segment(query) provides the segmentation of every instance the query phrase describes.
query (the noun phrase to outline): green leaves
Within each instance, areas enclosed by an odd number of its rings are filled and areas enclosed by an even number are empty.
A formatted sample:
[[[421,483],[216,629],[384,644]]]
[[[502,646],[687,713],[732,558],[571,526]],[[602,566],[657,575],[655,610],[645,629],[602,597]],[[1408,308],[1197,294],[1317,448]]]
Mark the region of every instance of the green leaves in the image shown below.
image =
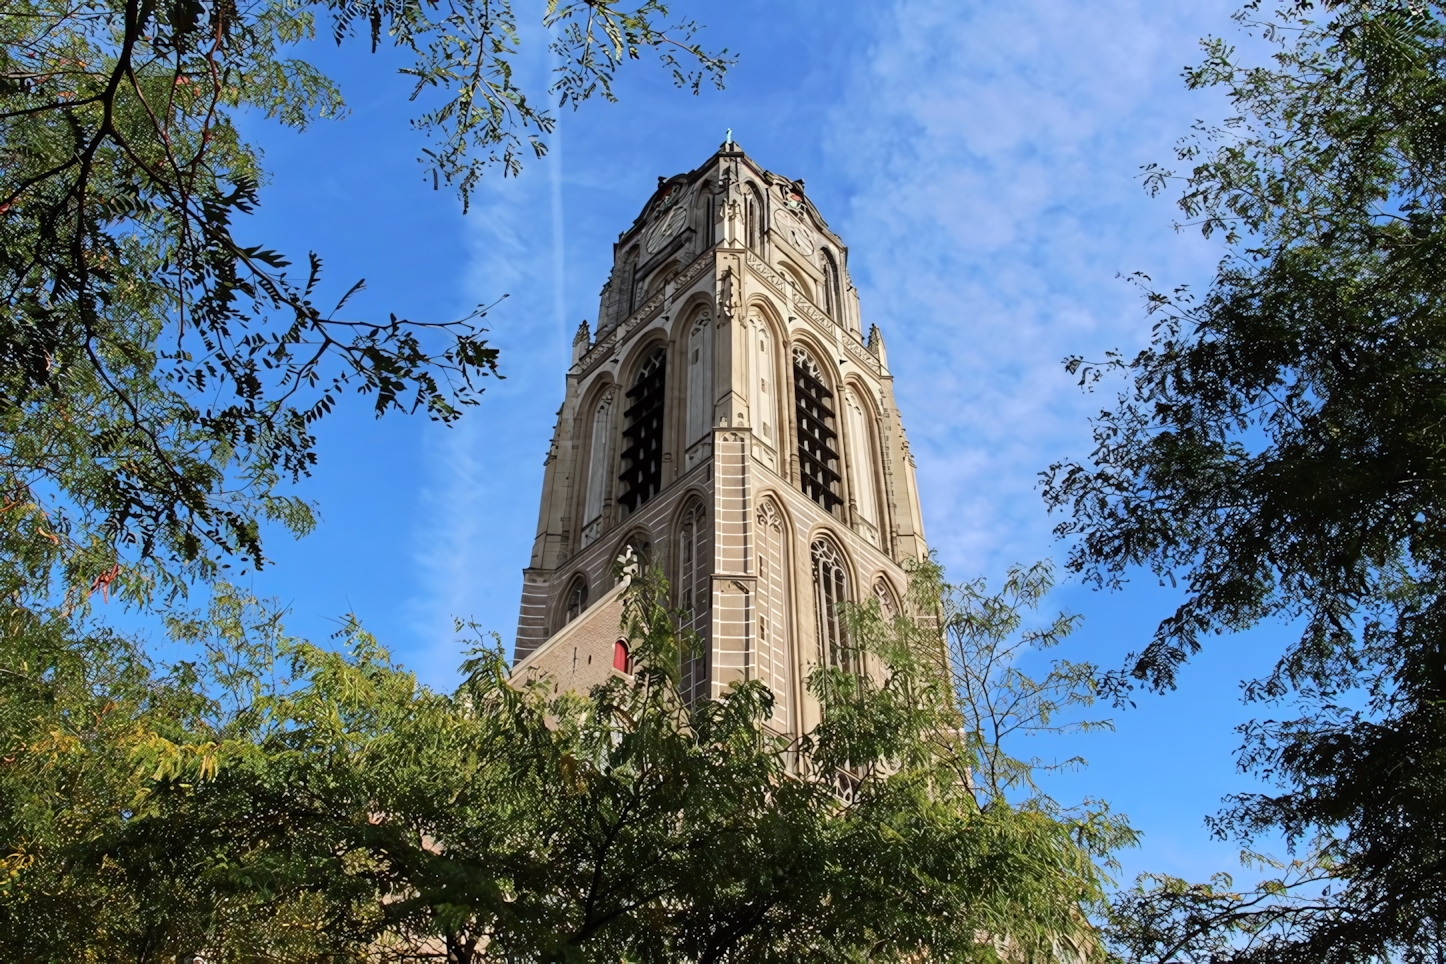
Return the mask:
[[[1088,387],[1121,375],[1125,389],[1094,423],[1095,448],[1087,462],[1059,462],[1044,473],[1046,501],[1067,514],[1055,531],[1074,540],[1069,567],[1099,584],[1117,584],[1137,565],[1184,589],[1185,600],[1123,668],[1102,678],[1103,691],[1123,700],[1135,685],[1167,690],[1206,637],[1278,617],[1301,628],[1267,676],[1245,683],[1245,699],[1270,705],[1271,720],[1242,725],[1241,767],[1275,784],[1276,793],[1233,798],[1213,827],[1246,843],[1278,832],[1333,887],[1328,898],[1297,905],[1267,887],[1241,911],[1202,917],[1154,887],[1127,914],[1158,914],[1202,928],[1191,955],[1216,953],[1240,960],[1413,960],[1438,948],[1446,881],[1439,855],[1441,730],[1431,731],[1442,696],[1443,504],[1442,358],[1446,356],[1446,153],[1446,23],[1441,5],[1365,1],[1247,7],[1237,18],[1273,47],[1273,64],[1248,67],[1222,40],[1206,40],[1204,64],[1185,73],[1190,86],[1224,88],[1237,114],[1215,129],[1198,126],[1177,152],[1189,169],[1178,204],[1190,224],[1222,235],[1229,246],[1207,293],[1147,291],[1148,309],[1157,319],[1150,347],[1099,366],[1068,360]],[[1162,935],[1156,945],[1130,944],[1132,954],[1153,960],[1191,959]],[[1159,191],[1172,172],[1151,167],[1146,186]],[[1151,928],[1132,918],[1122,926],[1135,935]]]
[[[371,396],[376,415],[405,410],[450,424],[477,401],[487,378],[498,376],[497,357],[480,324],[487,309],[451,321],[365,320],[342,314],[358,283],[329,311],[319,306],[321,261],[314,253],[302,275],[281,254],[233,233],[260,201],[260,156],[232,124],[236,111],[255,110],[296,129],[345,113],[339,89],[311,63],[286,53],[314,36],[318,14],[330,16],[338,44],[364,23],[373,50],[386,38],[414,54],[415,95],[425,102],[415,125],[430,139],[433,175],[457,187],[465,206],[488,165],[517,174],[523,143],[540,155],[553,117],[512,78],[520,33],[510,3],[267,3],[256,6],[24,0],[0,20],[0,299],[0,486],[55,518],[48,567],[40,543],[11,544],[5,554],[32,559],[23,580],[27,592],[81,607],[96,576],[123,564],[113,590],[132,603],[172,597],[194,579],[211,580],[230,564],[263,565],[259,521],[270,518],[303,533],[313,522],[303,503],[280,495],[279,487],[301,480],[315,463],[313,428],[350,392]],[[618,64],[614,35],[662,51],[668,70],[681,71],[672,51],[695,58],[719,80],[727,64],[690,41],[696,25],[671,21],[663,5],[648,3],[625,12],[608,3],[538,9],[547,26],[563,31],[579,16],[603,32],[576,36],[556,88],[568,103],[587,99],[586,84]]]
[[[401,670],[353,619],[344,626],[340,653],[287,636],[279,611],[222,584],[207,611],[174,616],[170,632],[199,656],[158,675],[128,644],[108,636],[65,637],[65,622],[0,637],[16,673],[0,674],[0,712],[13,741],[0,771],[0,822],[15,845],[0,872],[0,938],[30,960],[65,955],[157,961],[202,950],[213,960],[327,960],[364,951],[379,960],[409,959],[426,947],[447,947],[457,960],[698,962],[880,960],[1051,960],[1060,945],[1095,953],[1084,915],[1103,897],[1095,859],[1117,843],[1079,819],[991,798],[982,808],[962,775],[955,711],[935,650],[907,656],[908,643],[937,637],[937,623],[905,616],[863,631],[868,671],[852,685],[815,679],[827,724],[793,745],[768,729],[773,697],[756,680],[734,686],[721,700],[681,701],[675,668],[684,646],[660,576],[644,572],[629,589],[625,606],[636,671],[585,694],[553,694],[550,684],[514,685],[499,651],[478,640],[455,695],[433,694]],[[72,682],[72,673],[105,666],[110,673]],[[855,611],[850,625],[866,626],[876,611]],[[1094,827],[1117,823],[1097,812]]]

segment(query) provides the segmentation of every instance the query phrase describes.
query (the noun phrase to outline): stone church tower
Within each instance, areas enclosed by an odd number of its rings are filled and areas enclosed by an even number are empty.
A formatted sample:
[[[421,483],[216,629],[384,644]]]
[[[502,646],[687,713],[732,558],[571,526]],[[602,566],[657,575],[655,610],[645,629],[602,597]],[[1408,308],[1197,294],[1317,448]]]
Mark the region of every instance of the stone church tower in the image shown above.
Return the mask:
[[[796,735],[818,721],[803,683],[812,664],[834,658],[841,633],[834,604],[875,598],[895,612],[907,586],[903,563],[926,555],[913,463],[897,410],[882,337],[874,326],[864,338],[857,295],[847,272],[847,252],[796,181],[765,171],[730,141],[696,170],[664,180],[614,247],[615,265],[602,293],[596,332],[579,327],[545,472],[537,534],[523,588],[513,674],[551,677],[559,687],[585,689],[626,668],[626,652],[619,639],[620,587],[614,585],[613,563],[627,548],[663,570],[704,643],[704,653],[683,667],[683,684],[690,698],[717,696],[733,681],[761,678],[776,695],[775,728]]]

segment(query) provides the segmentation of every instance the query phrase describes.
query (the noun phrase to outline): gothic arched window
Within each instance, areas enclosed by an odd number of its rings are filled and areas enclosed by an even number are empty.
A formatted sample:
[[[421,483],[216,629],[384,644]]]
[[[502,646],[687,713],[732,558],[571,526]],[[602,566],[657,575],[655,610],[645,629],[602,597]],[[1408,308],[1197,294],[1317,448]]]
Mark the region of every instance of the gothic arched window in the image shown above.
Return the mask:
[[[745,192],[745,227],[747,247],[757,253],[762,253],[762,243],[764,226],[763,222],[764,210],[763,200],[756,188],[749,184]]]
[[[614,320],[619,323],[633,312],[637,306],[638,300],[637,296],[638,280],[636,274],[639,257],[638,249],[634,248],[624,259],[620,299],[621,317]]]
[[[824,249],[822,255],[824,279],[823,283],[824,291],[824,307],[827,314],[837,322],[842,322],[842,296],[837,263],[829,250]]]
[[[845,437],[855,527],[875,545],[879,544],[879,517],[874,468],[875,464],[870,413],[854,388],[844,388]]]
[[[760,501],[755,514],[756,527],[758,676],[774,695],[774,719],[787,719],[789,694],[788,615],[789,611],[787,553],[783,516],[771,497]]]
[[[581,540],[582,547],[589,545],[601,535],[603,521],[602,516],[606,488],[611,469],[612,435],[612,413],[615,394],[611,387],[604,394],[594,411],[590,439],[589,460],[583,517],[584,523]]]
[[[619,477],[625,488],[617,501],[631,513],[654,496],[661,489],[666,350],[660,346],[644,362],[626,396],[629,406],[625,411],[624,448],[621,454],[624,467]]]
[[[712,340],[711,314],[707,311],[702,311],[690,327],[687,344],[687,403],[685,448],[692,445],[706,434],[711,427],[712,415],[712,360],[711,356]]]
[[[845,645],[844,630],[838,606],[848,600],[848,582],[845,568],[837,550],[829,540],[820,538],[811,545],[818,656],[819,660],[837,668],[849,668],[849,657]]]
[[[884,577],[880,576],[875,581],[873,587],[874,598],[879,602],[881,614],[885,621],[891,622],[900,615],[901,610],[896,596],[892,588]]]
[[[819,367],[810,355],[802,348],[794,348],[794,378],[800,481],[801,490],[830,513],[843,502],[838,490],[841,477],[838,471],[839,461],[832,394],[825,384]]]
[[[699,250],[705,250],[714,244],[714,207],[713,182],[707,180],[698,192],[695,203],[695,229],[697,233]]]
[[[586,608],[588,603],[588,585],[585,576],[579,575],[573,579],[568,589],[565,599],[565,611],[564,622],[569,623],[579,617]]]
[[[711,607],[711,553],[709,548],[705,509],[701,501],[694,501],[684,512],[680,520],[678,546],[678,591],[680,608],[685,611],[685,627],[691,629],[702,643],[709,637],[709,611]],[[693,700],[706,694],[709,672],[707,646],[700,646],[700,651],[683,654],[682,675],[682,693],[686,699]]]

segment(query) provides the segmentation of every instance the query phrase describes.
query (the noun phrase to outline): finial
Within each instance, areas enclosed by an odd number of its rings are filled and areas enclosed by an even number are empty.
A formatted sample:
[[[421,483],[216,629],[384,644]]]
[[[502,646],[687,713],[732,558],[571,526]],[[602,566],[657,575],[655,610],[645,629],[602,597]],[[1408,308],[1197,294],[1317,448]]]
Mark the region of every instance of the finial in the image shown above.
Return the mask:
[[[574,342],[582,341],[586,341],[590,339],[590,330],[588,320],[583,319],[575,334]]]
[[[666,181],[666,177],[659,174],[658,179],[658,187],[661,188]]]
[[[730,149],[733,145],[733,140],[731,127],[726,129],[724,147]]]

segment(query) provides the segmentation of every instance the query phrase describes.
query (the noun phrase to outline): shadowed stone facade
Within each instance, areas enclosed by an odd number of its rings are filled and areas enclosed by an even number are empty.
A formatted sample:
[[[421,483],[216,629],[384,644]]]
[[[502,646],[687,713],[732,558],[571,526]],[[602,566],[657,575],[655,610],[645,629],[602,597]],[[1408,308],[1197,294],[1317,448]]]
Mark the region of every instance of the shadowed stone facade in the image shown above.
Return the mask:
[[[733,681],[761,678],[776,694],[775,727],[794,735],[817,723],[817,709],[802,688],[810,666],[834,653],[836,601],[875,598],[894,608],[906,589],[904,562],[927,554],[912,461],[898,413],[882,337],[874,326],[864,338],[857,296],[847,272],[847,250],[803,193],[805,184],[765,171],[730,141],[696,170],[661,181],[638,218],[616,243],[612,274],[603,290],[596,331],[580,326],[545,470],[538,530],[523,588],[513,673],[584,690],[612,673],[620,607],[611,568],[627,546],[664,571],[705,644],[704,656],[684,666],[684,683],[693,698],[716,696]]]

